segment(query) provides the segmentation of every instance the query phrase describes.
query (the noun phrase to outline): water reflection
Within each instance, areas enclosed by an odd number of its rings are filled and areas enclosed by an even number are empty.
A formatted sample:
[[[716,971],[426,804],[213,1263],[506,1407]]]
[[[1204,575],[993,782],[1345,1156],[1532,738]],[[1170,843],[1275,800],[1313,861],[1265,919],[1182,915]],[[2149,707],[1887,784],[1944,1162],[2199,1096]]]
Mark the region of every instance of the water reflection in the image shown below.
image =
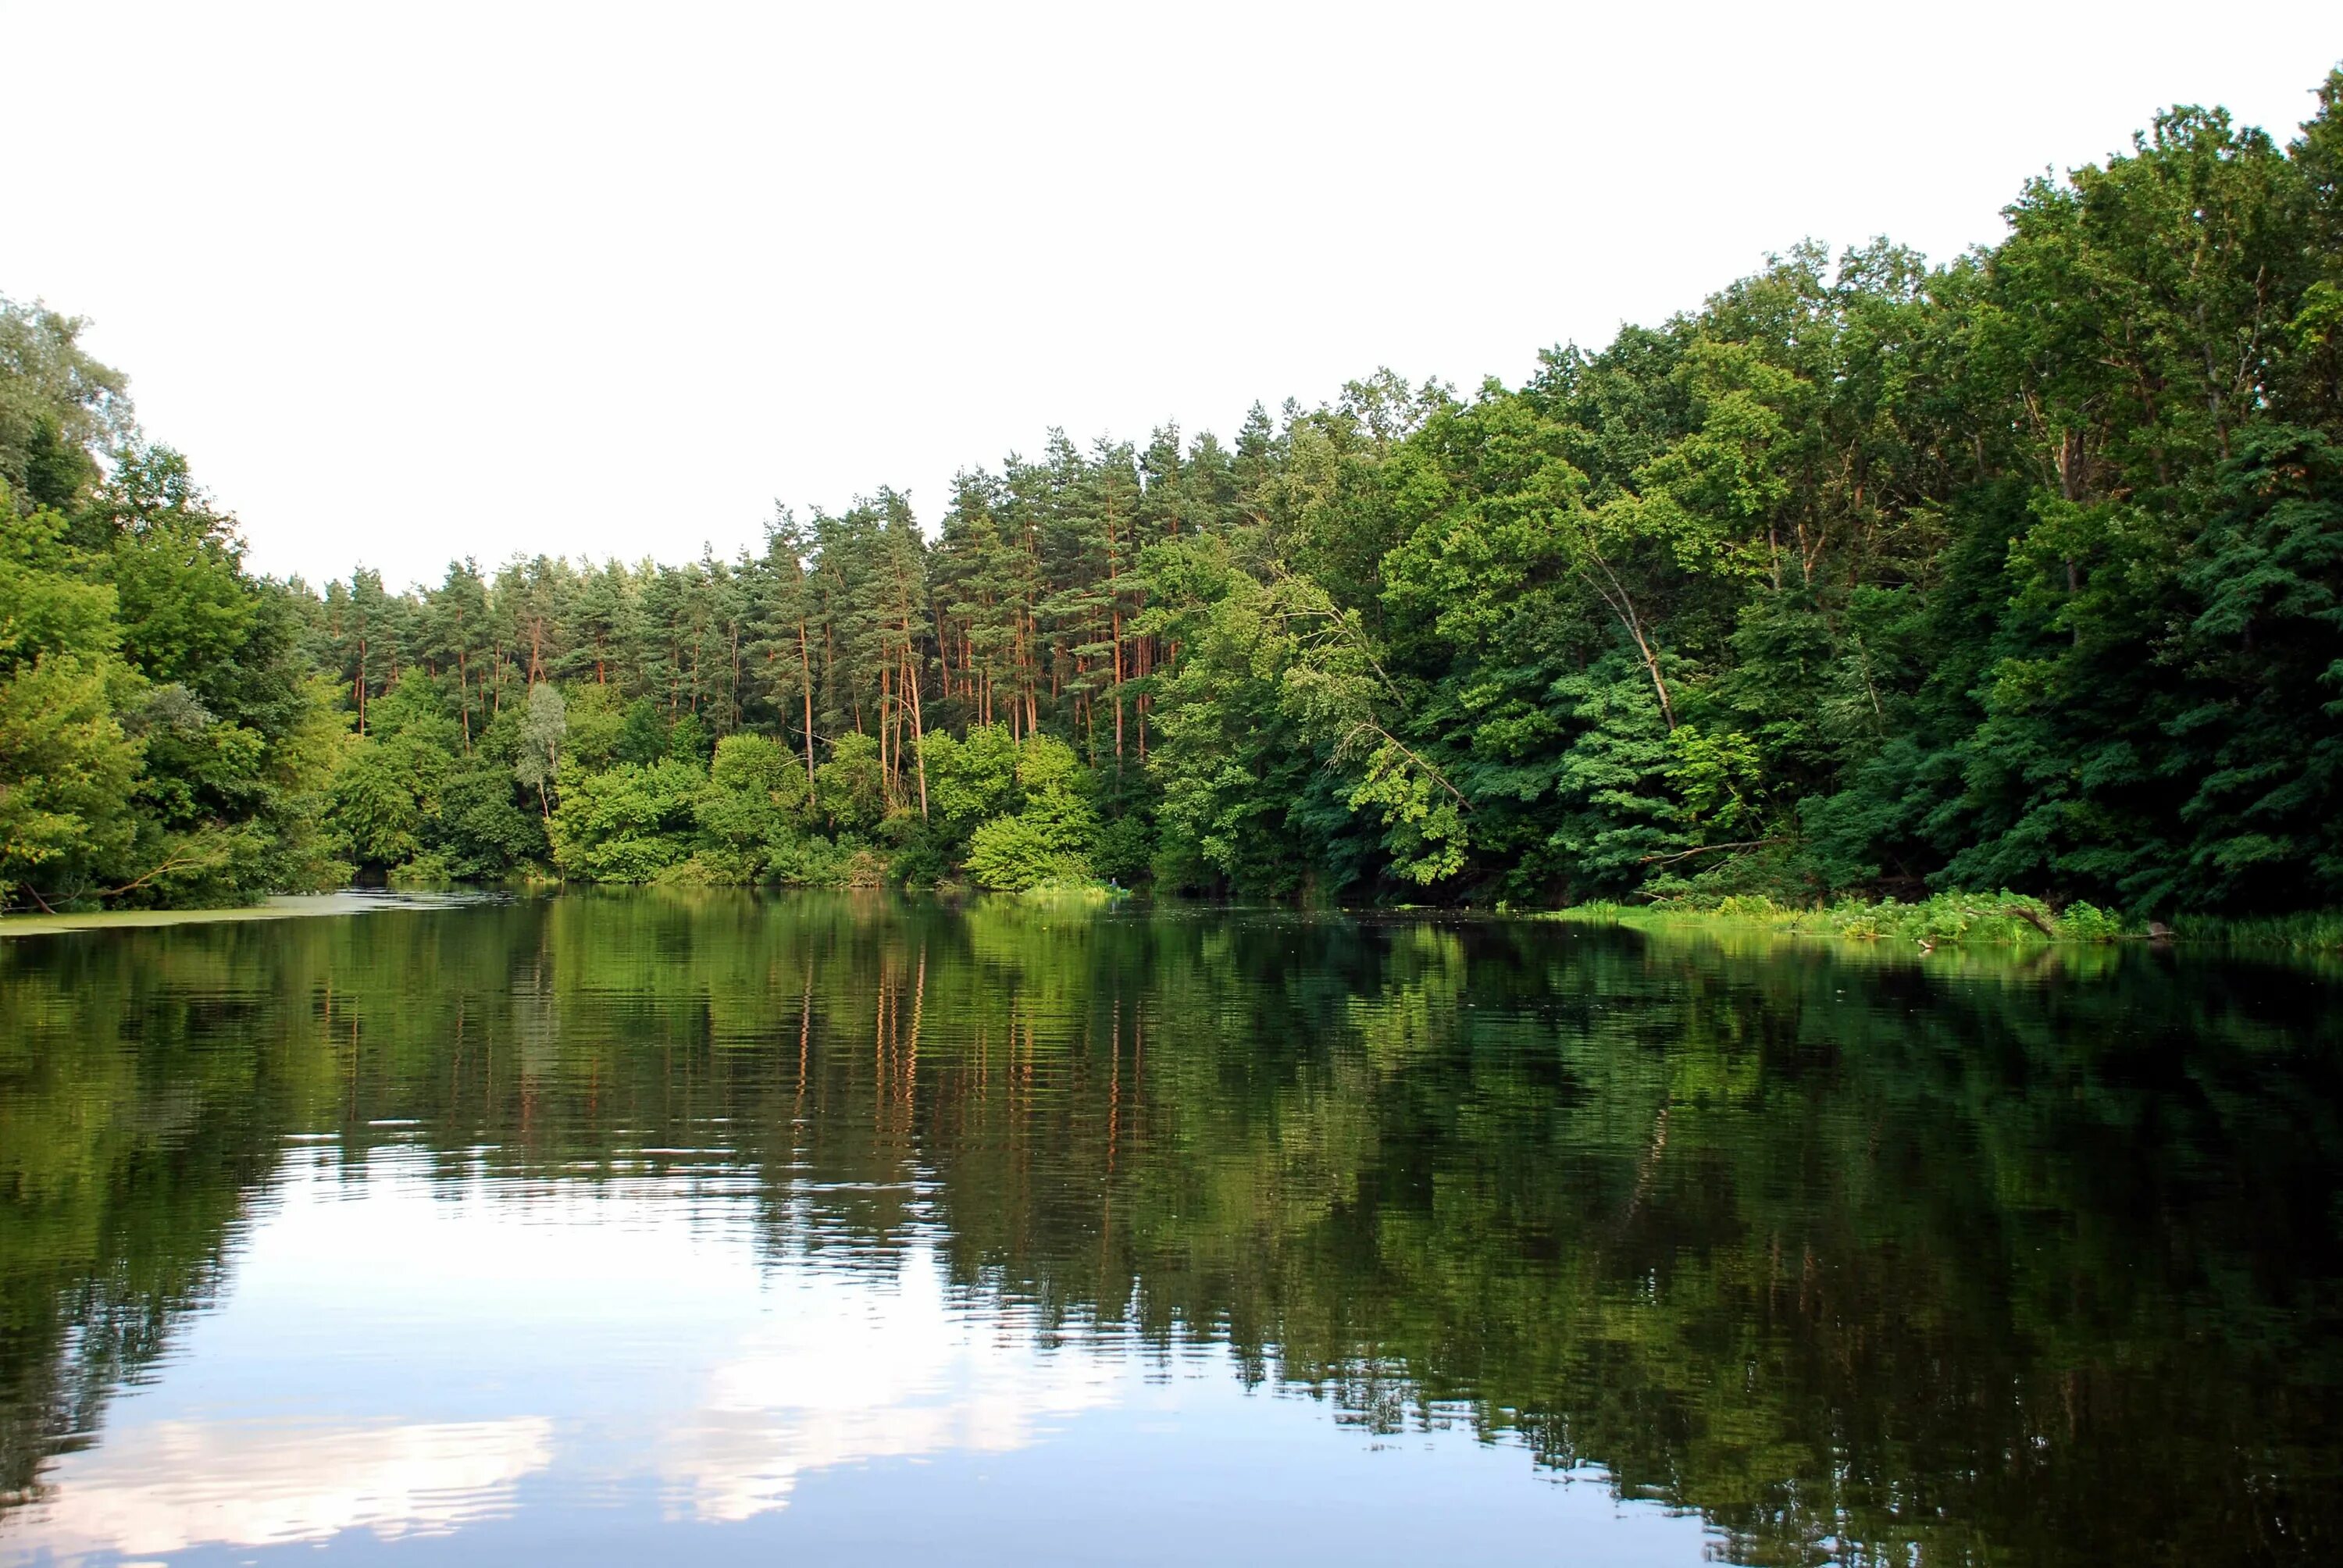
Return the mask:
[[[398,1151],[347,1171],[329,1158],[301,1170],[272,1194],[267,1221],[237,1253],[233,1288],[183,1346],[186,1384],[130,1401],[107,1425],[105,1442],[55,1465],[27,1523],[34,1541],[62,1552],[168,1553],[207,1543],[256,1546],[324,1539],[358,1526],[388,1539],[512,1513],[520,1480],[560,1462],[566,1489],[608,1497],[647,1473],[668,1517],[737,1522],[785,1505],[799,1475],[830,1467],[953,1450],[989,1453],[1024,1446],[1051,1421],[1108,1402],[1115,1381],[1106,1362],[1079,1352],[1047,1355],[986,1316],[954,1310],[940,1258],[924,1241],[907,1244],[883,1287],[791,1257],[759,1260],[735,1229],[669,1224],[677,1200],[706,1196],[667,1181],[621,1181],[588,1193],[483,1181],[435,1181],[423,1160]],[[530,1413],[480,1419],[484,1400]]]
[[[1132,1554],[1306,1555],[1480,1544],[1698,1561],[1704,1541],[1738,1562],[2321,1561],[2337,1547],[2342,1331],[2337,1011],[2322,971],[2113,950],[2016,970],[1495,925],[718,897],[575,899],[383,917],[77,935],[0,944],[0,1557],[370,1541],[586,1557],[684,1550],[659,1531],[789,1529],[833,1545],[913,1514],[995,1521],[939,1540],[963,1556],[1038,1528],[982,1503],[984,1485],[1034,1502],[1091,1490],[1177,1523]],[[921,1486],[855,1510],[862,1482],[909,1465]],[[580,1509],[614,1523],[580,1543]]]
[[[71,1467],[71,1481],[25,1523],[35,1542],[65,1556],[102,1553],[163,1554],[206,1543],[253,1546],[322,1540],[357,1526],[390,1539],[413,1532],[442,1532],[509,1508],[518,1479],[551,1461],[550,1427],[541,1417],[469,1423],[359,1425],[326,1429],[249,1422],[154,1422],[130,1424],[109,1442],[104,1453]]]

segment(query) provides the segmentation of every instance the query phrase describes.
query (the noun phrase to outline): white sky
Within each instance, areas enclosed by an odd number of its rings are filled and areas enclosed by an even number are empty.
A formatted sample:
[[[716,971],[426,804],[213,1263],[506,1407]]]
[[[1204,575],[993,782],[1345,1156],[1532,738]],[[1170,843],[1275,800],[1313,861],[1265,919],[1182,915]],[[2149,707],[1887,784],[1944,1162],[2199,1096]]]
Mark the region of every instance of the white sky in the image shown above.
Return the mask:
[[[1231,434],[1251,401],[1319,400],[1378,365],[1459,383],[1525,375],[1539,347],[1664,317],[1806,235],[1841,246],[1883,232],[1939,257],[2000,233],[1999,211],[2030,172],[2101,158],[2169,102],[2218,103],[2288,138],[2343,47],[2343,8],[2326,3],[1886,5],[116,5],[0,0],[13,188],[0,222],[0,291],[93,318],[87,344],[129,374],[141,417],[242,519],[257,568],[323,579],[364,561],[398,583],[520,550],[678,558],[755,540],[773,498],[840,507],[884,483],[905,488],[932,524],[955,468],[1039,449],[1047,426],[1141,440],[1161,420]]]

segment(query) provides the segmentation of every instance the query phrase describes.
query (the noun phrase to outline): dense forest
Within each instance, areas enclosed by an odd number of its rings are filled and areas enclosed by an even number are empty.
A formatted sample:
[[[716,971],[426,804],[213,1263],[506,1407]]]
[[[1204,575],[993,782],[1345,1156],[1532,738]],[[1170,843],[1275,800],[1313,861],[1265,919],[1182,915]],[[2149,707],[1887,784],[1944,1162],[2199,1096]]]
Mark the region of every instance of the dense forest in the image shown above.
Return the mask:
[[[1027,888],[1107,880],[1256,897],[1534,904],[1760,892],[1785,899],[2000,888],[2147,914],[2336,908],[2343,890],[2343,70],[2290,145],[2196,107],[2167,112],[2121,156],[2020,189],[2002,242],[1939,266],[1884,240],[1835,256],[1808,243],[1664,324],[1545,353],[1525,384],[1459,391],[1379,372],[1316,407],[1255,408],[1231,441],[1160,428],[1142,445],[1051,435],[1038,456],[963,472],[932,531],[890,489],[840,512],[776,513],[762,552],[678,564],[522,559],[397,592],[364,569],[319,591],[249,573],[232,521],[133,420],[122,377],[77,347],[78,322],[37,305],[0,307],[0,898],[9,907],[218,901],[364,877]]]

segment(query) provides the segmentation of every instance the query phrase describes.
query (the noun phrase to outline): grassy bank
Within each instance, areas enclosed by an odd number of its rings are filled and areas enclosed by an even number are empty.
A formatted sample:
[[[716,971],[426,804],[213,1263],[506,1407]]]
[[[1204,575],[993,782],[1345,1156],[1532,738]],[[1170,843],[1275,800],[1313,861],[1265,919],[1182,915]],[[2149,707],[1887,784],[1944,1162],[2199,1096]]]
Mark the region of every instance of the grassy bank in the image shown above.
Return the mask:
[[[2343,951],[2343,911],[2326,911],[2283,916],[2235,920],[2204,917],[2177,920],[2177,934],[2190,940],[2215,940],[2240,945],[2272,946],[2318,951]]]
[[[1769,930],[1782,935],[1907,943],[1926,950],[1940,946],[2037,946],[2056,943],[2104,944],[2131,940],[2163,940],[2329,951],[2343,950],[2343,913],[2333,912],[2247,920],[2181,918],[2170,927],[2129,921],[2085,902],[2054,909],[2042,900],[2005,891],[1990,893],[1946,892],[1920,902],[1844,900],[1818,907],[1790,907],[1763,897],[1731,897],[1708,906],[1589,903],[1554,912],[1553,919],[1585,923],[1655,927],[1725,926]]]
[[[491,896],[477,890],[386,891],[350,889],[324,894],[275,896],[254,903],[211,909],[106,910],[48,914],[12,914],[0,916],[0,938],[51,935],[80,931],[224,923],[451,907]]]

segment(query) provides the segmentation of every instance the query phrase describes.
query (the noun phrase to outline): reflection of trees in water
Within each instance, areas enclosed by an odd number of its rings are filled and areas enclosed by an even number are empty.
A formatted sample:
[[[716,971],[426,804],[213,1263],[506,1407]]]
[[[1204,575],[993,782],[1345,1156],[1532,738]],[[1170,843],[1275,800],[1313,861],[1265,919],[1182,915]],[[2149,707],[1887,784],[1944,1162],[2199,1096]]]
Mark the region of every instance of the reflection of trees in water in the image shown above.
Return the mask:
[[[970,1304],[1030,1303],[1051,1332],[1226,1342],[1247,1376],[1315,1392],[1373,1428],[1465,1418],[1558,1465],[1601,1464],[1624,1492],[1702,1509],[1746,1561],[1791,1562],[1919,1545],[1933,1561],[2308,1557],[2334,1542],[2336,1518],[2338,1019],[2299,970],[2189,965],[2138,951],[1960,976],[1817,952],[1724,954],[1712,945],[1534,926],[1467,927],[1176,911],[1153,919],[1009,903],[955,911],[840,897],[769,905],[724,897],[574,899],[492,910],[118,935],[0,948],[5,1128],[6,1483],[15,1491],[204,1293],[235,1217],[291,1130],[337,1131],[352,1159],[410,1118],[447,1170],[568,1179],[703,1168],[753,1182],[770,1246],[885,1270],[913,1229],[933,1230]]]
[[[93,1442],[106,1401],[155,1362],[174,1325],[217,1288],[227,1240],[255,1188],[274,1169],[279,1138],[307,1093],[285,1080],[286,1053],[202,1044],[257,1010],[250,1000],[230,1002],[222,953],[198,945],[66,941],[0,944],[0,1508],[34,1497],[45,1459]]]

